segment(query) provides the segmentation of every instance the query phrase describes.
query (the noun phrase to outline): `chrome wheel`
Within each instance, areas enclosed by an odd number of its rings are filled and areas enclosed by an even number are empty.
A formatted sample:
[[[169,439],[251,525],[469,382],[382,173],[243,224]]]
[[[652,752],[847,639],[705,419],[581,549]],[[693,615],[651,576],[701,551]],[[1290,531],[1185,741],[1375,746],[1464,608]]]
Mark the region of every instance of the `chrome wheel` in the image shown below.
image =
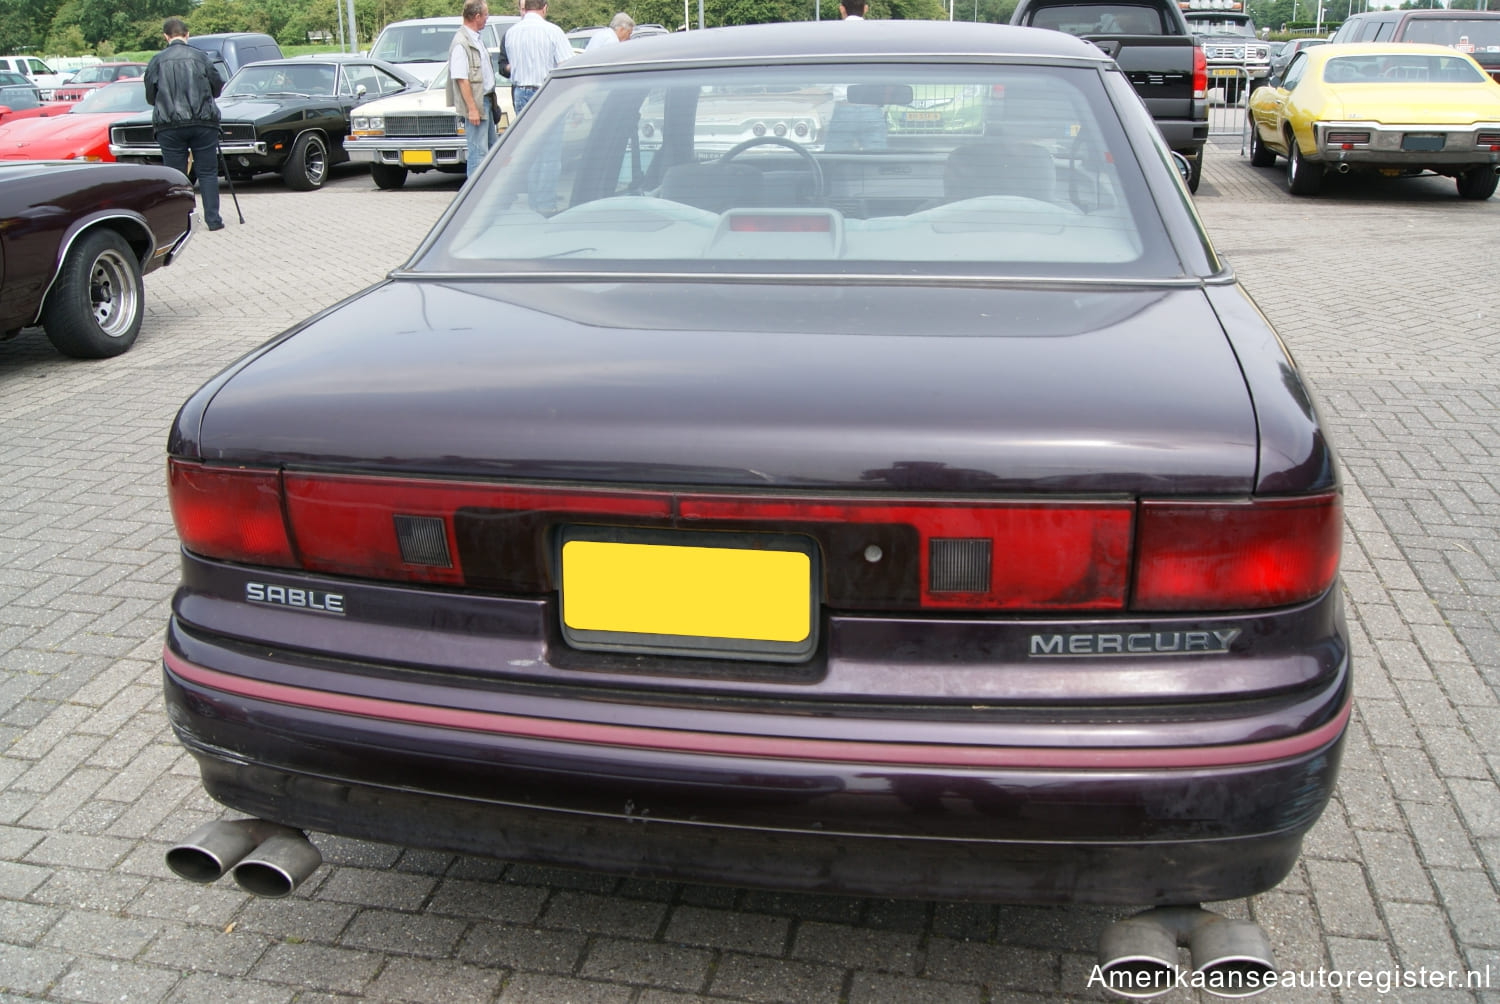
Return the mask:
[[[134,279],[134,262],[128,262],[117,250],[109,249],[99,254],[94,260],[89,278],[89,297],[95,322],[102,333],[112,338],[121,337],[131,330],[139,310],[138,290]]]

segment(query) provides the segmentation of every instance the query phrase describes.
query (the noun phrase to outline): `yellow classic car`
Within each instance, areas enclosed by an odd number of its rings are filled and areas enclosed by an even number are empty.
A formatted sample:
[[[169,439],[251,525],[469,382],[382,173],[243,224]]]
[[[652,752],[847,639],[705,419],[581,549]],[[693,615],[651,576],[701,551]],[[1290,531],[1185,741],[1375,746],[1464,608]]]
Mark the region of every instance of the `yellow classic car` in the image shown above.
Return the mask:
[[[1446,46],[1406,43],[1361,43],[1318,46],[1297,53],[1281,78],[1253,91],[1249,105],[1251,163],[1259,167],[1274,167],[1278,155],[1287,158],[1287,187],[1293,195],[1316,194],[1327,171],[1367,171],[1393,177],[1431,172],[1455,178],[1460,197],[1483,200],[1495,193],[1500,173],[1500,84],[1491,79],[1469,54]]]

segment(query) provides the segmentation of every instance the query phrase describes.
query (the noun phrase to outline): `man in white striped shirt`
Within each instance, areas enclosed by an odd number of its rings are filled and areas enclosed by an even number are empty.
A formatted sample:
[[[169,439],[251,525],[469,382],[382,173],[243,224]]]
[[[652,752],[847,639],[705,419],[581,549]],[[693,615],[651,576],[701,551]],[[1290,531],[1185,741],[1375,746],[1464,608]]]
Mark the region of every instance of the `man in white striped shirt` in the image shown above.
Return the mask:
[[[522,20],[507,29],[504,46],[511,69],[512,95],[515,112],[518,116],[550,73],[560,63],[574,54],[563,29],[546,20],[547,0],[525,0]]]

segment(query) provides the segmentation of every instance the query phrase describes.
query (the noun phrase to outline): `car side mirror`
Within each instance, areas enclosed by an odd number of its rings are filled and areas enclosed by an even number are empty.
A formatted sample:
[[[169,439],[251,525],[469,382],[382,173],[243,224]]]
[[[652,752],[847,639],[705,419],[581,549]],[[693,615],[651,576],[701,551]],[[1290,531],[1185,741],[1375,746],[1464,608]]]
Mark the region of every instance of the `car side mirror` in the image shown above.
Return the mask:
[[[363,84],[359,84],[355,90],[355,98],[357,102],[364,100],[367,92],[367,87]]]
[[[1192,174],[1192,165],[1188,158],[1182,153],[1175,151],[1171,151],[1171,155],[1180,175],[1185,183],[1190,183]]]

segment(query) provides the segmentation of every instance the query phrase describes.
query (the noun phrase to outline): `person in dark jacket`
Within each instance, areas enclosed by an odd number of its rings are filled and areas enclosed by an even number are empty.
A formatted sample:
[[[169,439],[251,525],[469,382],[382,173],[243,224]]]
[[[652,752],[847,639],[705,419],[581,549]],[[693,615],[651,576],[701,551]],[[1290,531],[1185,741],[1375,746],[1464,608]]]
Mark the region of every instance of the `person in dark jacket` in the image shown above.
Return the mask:
[[[153,127],[166,165],[187,173],[189,150],[192,154],[203,207],[204,222],[209,230],[220,230],[225,226],[220,215],[217,171],[220,115],[214,100],[221,92],[224,82],[207,54],[187,44],[188,28],[179,17],[165,19],[163,30],[169,44],[152,58],[144,74],[145,98],[153,107]]]

